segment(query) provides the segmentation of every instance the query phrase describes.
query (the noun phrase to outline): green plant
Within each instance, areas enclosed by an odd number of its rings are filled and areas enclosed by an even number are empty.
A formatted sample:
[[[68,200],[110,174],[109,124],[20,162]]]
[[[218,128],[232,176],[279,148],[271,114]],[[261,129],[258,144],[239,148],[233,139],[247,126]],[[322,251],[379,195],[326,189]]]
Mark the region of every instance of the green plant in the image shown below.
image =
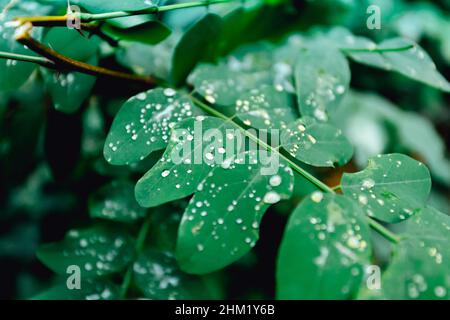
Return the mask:
[[[153,299],[184,298],[220,298],[220,273],[213,274],[246,256],[259,240],[259,228],[266,210],[284,200],[288,209],[279,209],[290,215],[279,250],[276,271],[276,297],[283,299],[417,298],[430,299],[448,299],[450,294],[449,242],[450,218],[427,203],[431,188],[431,173],[421,162],[398,152],[370,157],[365,168],[357,173],[345,173],[334,188],[319,178],[348,163],[353,157],[354,147],[340,128],[341,106],[354,99],[359,107],[371,101],[369,97],[352,91],[349,60],[401,75],[444,92],[450,92],[450,84],[437,70],[429,55],[416,43],[402,38],[392,38],[377,44],[368,38],[354,35],[344,27],[333,27],[280,37],[273,29],[273,22],[283,20],[280,30],[289,32],[295,20],[285,1],[205,1],[167,5],[137,1],[71,1],[88,12],[79,15],[83,31],[62,29],[68,16],[44,16],[64,7],[65,1],[39,1],[43,17],[31,17],[26,7],[12,1],[2,14],[15,22],[3,25],[0,57],[8,59],[0,68],[1,90],[7,94],[27,81],[36,69],[45,86],[56,110],[72,115],[83,109],[95,85],[95,75],[134,87],[119,110],[112,102],[101,111],[93,98],[88,101],[92,131],[100,128],[96,143],[103,145],[104,160],[95,161],[96,170],[109,176],[107,184],[89,195],[90,220],[83,227],[69,231],[62,241],[41,246],[36,254],[40,261],[63,278],[69,265],[81,266],[82,290],[68,290],[65,280],[36,297],[41,299],[64,298],[110,299],[142,296]],[[180,34],[172,34],[169,28],[154,17],[160,13],[207,5],[212,6]],[[380,289],[368,289],[366,268],[374,263],[374,242],[393,250],[393,257],[384,270]],[[138,75],[97,64],[111,55]],[[395,108],[388,107],[377,116],[384,116],[401,128],[401,115],[393,116]],[[102,137],[101,129],[105,111],[115,116],[107,135]],[[98,158],[99,146],[95,144],[85,158]],[[274,42],[253,42],[270,37]],[[237,142],[227,149],[227,139]],[[376,105],[387,105],[386,101],[376,101]],[[200,149],[201,161],[195,159]],[[446,159],[442,150],[439,159]],[[93,37],[80,36],[89,32]]]

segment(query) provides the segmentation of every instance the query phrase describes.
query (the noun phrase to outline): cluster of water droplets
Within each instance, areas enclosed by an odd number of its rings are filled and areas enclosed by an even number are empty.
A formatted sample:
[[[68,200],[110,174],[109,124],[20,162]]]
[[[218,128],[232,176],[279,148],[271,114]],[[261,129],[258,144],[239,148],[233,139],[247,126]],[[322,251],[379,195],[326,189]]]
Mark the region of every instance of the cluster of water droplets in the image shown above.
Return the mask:
[[[146,150],[152,150],[154,146],[168,143],[172,128],[179,122],[194,115],[195,111],[191,102],[178,96],[176,91],[170,88],[158,89],[141,93],[130,99],[123,107],[128,120],[126,123],[120,122],[123,128],[117,128],[117,133],[114,124],[111,131],[115,135],[110,135],[107,146],[114,154],[122,148],[127,148],[129,145],[138,144],[141,148],[138,153],[142,154],[136,161],[143,160],[148,153]]]
[[[71,260],[75,258],[80,261],[85,261],[79,267],[85,272],[91,272],[100,275],[108,274],[119,270],[127,264],[132,258],[133,252],[130,248],[129,238],[121,235],[110,233],[101,232],[101,230],[95,230],[91,232],[87,231],[83,231],[71,230],[68,234],[63,244],[62,256],[66,259]]]
[[[183,278],[181,273],[177,266],[175,259],[170,253],[162,252],[150,251],[143,254],[133,265],[133,269],[136,279],[138,285],[148,298],[161,299],[168,299],[170,300],[180,298],[180,292],[179,288],[182,283]]]

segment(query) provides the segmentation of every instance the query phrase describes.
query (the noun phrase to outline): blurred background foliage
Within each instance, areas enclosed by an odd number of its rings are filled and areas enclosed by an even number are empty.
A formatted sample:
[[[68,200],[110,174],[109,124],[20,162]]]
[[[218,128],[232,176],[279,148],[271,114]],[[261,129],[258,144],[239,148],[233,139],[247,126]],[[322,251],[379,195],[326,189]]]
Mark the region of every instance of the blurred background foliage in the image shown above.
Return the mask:
[[[90,214],[95,217],[96,205],[105,195],[105,188],[115,188],[111,181],[136,181],[156,160],[157,156],[151,156],[142,163],[126,167],[111,167],[103,158],[103,145],[113,117],[124,100],[146,88],[134,84],[124,85],[114,79],[97,79],[91,93],[87,92],[81,108],[59,110],[53,106],[46,74],[35,70],[24,85],[8,87],[0,76],[0,299],[29,299],[54,282],[53,275],[35,257],[36,248],[43,243],[60,240],[69,228],[87,226],[91,221]],[[430,167],[434,180],[431,204],[444,212],[450,212],[450,162],[448,156],[450,141],[450,95],[399,76],[352,63],[352,94],[348,96],[334,120],[356,147],[355,159],[344,170],[355,171],[363,167],[370,156],[380,153],[403,152],[423,161]],[[377,41],[398,35],[418,41],[430,55],[446,78],[450,80],[450,1],[362,0],[291,0],[266,0],[262,7],[260,1],[246,1],[248,15],[237,15],[229,23],[224,37],[213,46],[209,60],[228,53],[241,44],[259,41],[274,43],[285,41],[294,34],[328,26],[345,26],[358,35],[363,35]],[[209,282],[217,297],[236,298],[270,298],[274,296],[274,266],[278,246],[291,205],[281,203],[270,210],[261,224],[261,239],[254,250],[240,261],[222,271]],[[116,48],[98,40],[100,65],[120,70],[130,70],[139,74],[151,74],[179,84],[172,65],[174,49],[184,32],[207,11],[224,16],[241,4],[232,4],[182,10],[158,14],[158,18],[172,31],[166,39],[154,45],[123,42]],[[150,239],[157,248],[171,249],[174,243],[176,228],[185,203],[178,202],[150,210],[154,217]],[[66,1],[50,0],[32,1],[17,1],[7,15],[35,15],[63,12]],[[382,8],[382,30],[370,30],[366,27],[367,7],[373,2]],[[377,261],[382,264],[389,258],[389,248],[381,239],[377,239]],[[315,188],[303,181],[298,181],[296,188],[296,202]],[[340,170],[321,172],[329,185],[338,184]],[[146,214],[133,203],[121,202],[122,193],[117,192],[118,202],[138,214]],[[234,34],[232,25],[249,23],[248,32]],[[4,8],[12,1],[0,0],[0,9]],[[5,50],[4,38],[0,43],[0,50]],[[206,46],[211,39],[202,39]],[[177,70],[182,74],[190,70]],[[185,66],[192,67],[186,59]],[[2,16],[1,23],[8,19]],[[129,19],[125,23],[136,23]]]

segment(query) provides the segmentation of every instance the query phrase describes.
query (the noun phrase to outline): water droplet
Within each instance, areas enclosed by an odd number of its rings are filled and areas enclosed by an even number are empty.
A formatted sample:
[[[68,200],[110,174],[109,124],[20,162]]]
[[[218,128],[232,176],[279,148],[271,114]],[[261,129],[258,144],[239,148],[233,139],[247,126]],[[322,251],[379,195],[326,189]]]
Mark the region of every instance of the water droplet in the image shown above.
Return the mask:
[[[264,197],[263,201],[268,204],[273,204],[279,202],[281,198],[279,194],[273,191],[269,191]]]
[[[370,189],[374,187],[375,186],[375,182],[374,180],[369,178],[370,179],[367,179],[363,180],[362,185],[365,188]]]
[[[166,97],[173,97],[176,93],[176,91],[174,89],[170,88],[165,88],[163,92]]]
[[[319,191],[314,192],[311,196],[311,200],[317,203],[320,203],[322,201],[323,197],[323,193]]]
[[[279,175],[275,175],[270,178],[269,182],[272,187],[275,187],[280,185],[282,181],[282,179]]]
[[[170,171],[168,170],[164,170],[161,174],[162,177],[167,177],[170,173]]]

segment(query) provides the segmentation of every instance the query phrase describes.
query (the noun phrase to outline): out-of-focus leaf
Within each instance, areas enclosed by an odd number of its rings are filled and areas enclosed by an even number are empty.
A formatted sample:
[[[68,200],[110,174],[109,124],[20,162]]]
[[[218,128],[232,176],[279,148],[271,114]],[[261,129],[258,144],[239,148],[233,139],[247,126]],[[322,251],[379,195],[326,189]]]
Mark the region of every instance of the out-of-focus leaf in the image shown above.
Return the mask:
[[[118,41],[125,41],[136,42],[151,45],[157,44],[169,36],[171,32],[165,25],[157,21],[150,21],[143,24],[129,28],[125,29],[113,26],[115,25],[106,24],[102,27],[102,31],[109,36],[114,39]]]
[[[146,216],[146,210],[138,205],[134,197],[134,184],[127,181],[116,180],[100,189],[90,198],[90,213],[91,217],[111,220],[121,222],[133,222]]]
[[[172,59],[171,81],[176,85],[179,85],[185,79],[196,64],[200,61],[209,61],[214,59],[217,54],[217,41],[222,29],[222,21],[220,17],[214,14],[207,14],[194,24],[183,36],[180,40],[175,49]]]
[[[120,229],[107,225],[99,225],[83,229],[69,231],[63,240],[59,242],[44,245],[38,250],[37,255],[40,261],[56,273],[58,274],[65,275],[69,266],[76,266],[80,268],[82,279],[102,276],[122,271],[131,261],[133,257],[134,251],[133,241],[127,233]]]

